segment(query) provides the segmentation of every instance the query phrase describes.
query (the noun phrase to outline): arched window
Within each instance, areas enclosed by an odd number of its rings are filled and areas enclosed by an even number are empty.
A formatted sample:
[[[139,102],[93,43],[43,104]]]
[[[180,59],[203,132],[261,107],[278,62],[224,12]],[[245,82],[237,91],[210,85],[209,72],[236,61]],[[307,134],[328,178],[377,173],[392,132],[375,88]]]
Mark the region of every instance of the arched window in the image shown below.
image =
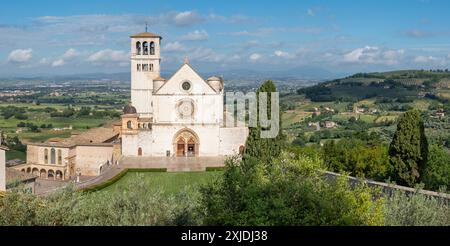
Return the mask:
[[[48,164],[48,149],[45,149],[44,152],[44,163],[47,164]]]
[[[143,55],[148,55],[148,50],[149,52],[148,47],[148,43],[147,42],[143,42]]]
[[[52,164],[56,164],[56,152],[54,148],[52,148],[51,151],[50,163]]]
[[[152,71],[153,71],[153,64],[149,64],[150,66],[149,70]]]
[[[58,150],[57,154],[58,152],[58,164],[61,165],[62,165],[62,151],[60,150]]]
[[[139,147],[138,150],[138,156],[142,156],[142,148]]]
[[[130,121],[127,122],[127,127],[128,129],[132,129],[132,122]]]
[[[139,122],[138,124],[138,128],[140,129],[141,128],[141,124]]]
[[[136,53],[137,55],[141,55],[141,43],[138,41],[136,44]]]
[[[152,42],[150,44],[150,55],[155,55],[155,44],[156,43]]]
[[[141,71],[141,64],[137,64],[137,71]]]

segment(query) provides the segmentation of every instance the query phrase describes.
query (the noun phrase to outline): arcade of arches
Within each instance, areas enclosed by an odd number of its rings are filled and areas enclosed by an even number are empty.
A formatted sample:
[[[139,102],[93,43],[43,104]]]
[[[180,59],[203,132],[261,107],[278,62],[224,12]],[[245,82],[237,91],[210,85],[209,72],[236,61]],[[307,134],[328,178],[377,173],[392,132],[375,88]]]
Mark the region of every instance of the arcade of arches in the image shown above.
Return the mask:
[[[39,177],[40,178],[44,179],[59,180],[65,180],[66,178],[66,173],[64,170],[52,168],[47,169],[35,167],[27,167],[20,170],[25,173],[29,173]]]

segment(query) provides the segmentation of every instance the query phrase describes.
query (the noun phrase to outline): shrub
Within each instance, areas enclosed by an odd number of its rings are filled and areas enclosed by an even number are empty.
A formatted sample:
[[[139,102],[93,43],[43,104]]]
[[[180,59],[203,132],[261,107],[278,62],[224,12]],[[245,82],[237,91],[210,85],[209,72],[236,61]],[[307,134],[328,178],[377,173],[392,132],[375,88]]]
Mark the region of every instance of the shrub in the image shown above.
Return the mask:
[[[233,159],[227,161],[227,165],[222,179],[206,186],[201,189],[201,206],[204,212],[204,224],[209,225],[229,225],[233,226],[276,225],[380,225],[384,222],[382,212],[382,200],[373,200],[373,193],[369,188],[362,186],[352,189],[346,180],[340,178],[334,182],[326,182],[316,170],[321,167],[321,159],[314,159],[306,156],[294,157],[284,152],[279,158],[273,160],[273,165],[262,164],[255,158],[240,161]]]
[[[450,225],[450,207],[447,201],[436,198],[432,198],[418,193],[412,194],[406,194],[400,191],[395,191],[388,197],[386,197],[385,202],[384,210],[385,224],[389,226],[446,226]]]

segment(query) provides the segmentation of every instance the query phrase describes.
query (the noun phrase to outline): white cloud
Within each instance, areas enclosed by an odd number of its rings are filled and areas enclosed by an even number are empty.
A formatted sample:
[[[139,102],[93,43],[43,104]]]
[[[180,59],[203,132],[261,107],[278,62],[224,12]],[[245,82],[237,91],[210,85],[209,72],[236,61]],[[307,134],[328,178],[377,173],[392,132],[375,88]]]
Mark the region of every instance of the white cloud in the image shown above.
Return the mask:
[[[310,9],[307,10],[307,14],[310,16],[314,17],[316,14],[314,10],[310,8]]]
[[[259,28],[253,31],[244,30],[228,33],[222,33],[222,35],[241,36],[265,36],[272,35],[275,33],[302,33],[317,34],[322,32],[323,30],[322,28],[314,27],[288,27],[290,28],[282,27],[266,27],[262,28]]]
[[[193,11],[186,11],[178,13],[173,17],[173,21],[175,25],[181,26],[185,26],[197,23],[202,21],[202,17],[200,15]]]
[[[199,47],[198,47],[188,52],[193,61],[194,60],[205,62],[215,62],[215,63],[224,61],[226,57],[224,55],[218,54],[212,49],[211,48]]]
[[[58,59],[52,62],[52,67],[56,67],[63,66],[65,63],[66,62],[62,59]]]
[[[212,13],[207,16],[207,20],[212,21],[217,21],[226,23],[230,23],[234,24],[239,23],[244,23],[252,22],[256,21],[252,18],[248,16],[243,15],[239,15],[225,16],[219,15]]]
[[[65,59],[71,59],[76,57],[80,55],[80,53],[74,49],[72,48],[69,49],[63,54],[62,58]]]
[[[186,48],[181,44],[177,41],[176,42],[172,42],[168,43],[164,46],[163,45],[163,50],[169,52],[177,52],[186,51]]]
[[[208,34],[205,30],[197,30],[190,32],[185,35],[184,34],[181,38],[182,40],[193,41],[205,40],[208,39],[209,35]]]
[[[363,48],[358,48],[351,51],[343,55],[343,61],[346,62],[353,63],[376,64],[381,64],[390,65],[397,64],[402,56],[404,55],[405,51],[402,49],[394,50],[390,50],[382,48],[375,46],[366,46]]]
[[[425,63],[434,62],[438,60],[438,58],[431,56],[417,56],[416,58],[415,56],[414,62],[419,63]]]
[[[262,55],[258,53],[254,53],[250,55],[249,58],[251,61],[257,61],[261,59],[262,57]]]
[[[278,57],[290,59],[295,58],[295,55],[284,51],[278,50],[277,49],[274,53],[274,55]]]
[[[9,55],[7,60],[10,62],[15,62],[20,63],[29,61],[32,57],[33,50],[30,48],[28,49],[17,49],[12,51]]]
[[[87,59],[87,61],[92,62],[124,62],[129,60],[129,55],[125,52],[120,50],[116,50],[106,49],[94,53],[90,55]]]

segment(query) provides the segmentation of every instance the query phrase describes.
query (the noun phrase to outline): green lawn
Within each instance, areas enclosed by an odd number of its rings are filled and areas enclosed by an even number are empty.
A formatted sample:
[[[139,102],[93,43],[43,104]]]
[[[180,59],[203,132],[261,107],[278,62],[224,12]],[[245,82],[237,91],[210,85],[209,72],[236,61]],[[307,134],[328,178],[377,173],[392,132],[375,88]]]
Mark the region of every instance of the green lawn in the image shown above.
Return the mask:
[[[129,172],[123,177],[115,183],[107,187],[99,192],[107,192],[119,190],[129,190],[134,188],[130,184],[133,179],[141,179],[147,184],[149,189],[156,191],[160,190],[164,192],[168,195],[178,193],[186,188],[191,189],[197,189],[200,185],[205,184],[219,177],[224,172],[220,171],[210,171],[208,172],[182,172],[178,173],[158,172]]]

